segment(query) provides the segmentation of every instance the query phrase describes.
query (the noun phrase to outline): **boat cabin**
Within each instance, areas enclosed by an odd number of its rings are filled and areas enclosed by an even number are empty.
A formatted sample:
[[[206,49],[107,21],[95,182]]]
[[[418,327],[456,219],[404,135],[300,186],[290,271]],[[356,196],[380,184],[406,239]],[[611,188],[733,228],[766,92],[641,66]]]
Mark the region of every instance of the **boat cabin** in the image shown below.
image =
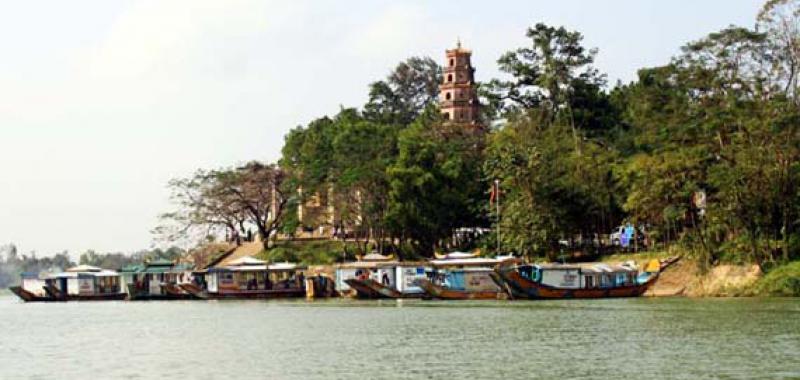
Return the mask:
[[[154,260],[141,264],[137,264],[124,267],[119,271],[124,279],[124,284],[129,294],[141,296],[164,296],[168,295],[163,286],[167,284],[177,284],[190,282],[192,277],[192,265],[187,263],[177,263],[167,260]]]
[[[119,272],[86,265],[82,265],[68,269],[64,272],[48,276],[45,280],[45,286],[54,290],[62,296],[97,296],[118,294],[121,293],[121,284]]]
[[[204,275],[204,280],[207,291],[211,293],[217,293],[268,290],[295,289],[304,287],[304,273],[305,267],[292,263],[284,263],[268,264],[264,261],[250,256],[246,256],[231,262],[226,266],[210,268]]]
[[[354,262],[340,264],[336,268],[336,290],[341,293],[345,293],[351,291],[351,287],[345,281],[349,279],[371,279],[379,283],[402,293],[409,294],[420,294],[424,293],[423,289],[419,287],[418,282],[421,279],[427,278],[432,270],[429,264],[417,262],[379,261],[381,262],[369,261],[358,261]]]
[[[565,289],[579,289],[610,288],[637,285],[638,269],[629,264],[611,265],[600,263],[594,264],[544,264],[524,265],[517,267],[522,276],[540,284]]]
[[[457,290],[470,292],[491,291],[497,291],[498,287],[490,274],[494,272],[494,266],[501,261],[490,258],[466,257],[468,258],[449,258],[434,260],[430,261],[435,270],[430,280],[435,284],[453,290]]]

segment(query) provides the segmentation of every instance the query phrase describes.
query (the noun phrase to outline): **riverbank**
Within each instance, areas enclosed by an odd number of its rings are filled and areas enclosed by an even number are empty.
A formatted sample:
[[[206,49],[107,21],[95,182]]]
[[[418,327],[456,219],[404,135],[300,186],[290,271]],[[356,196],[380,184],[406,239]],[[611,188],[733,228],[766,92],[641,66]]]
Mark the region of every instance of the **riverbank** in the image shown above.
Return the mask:
[[[757,264],[743,264],[721,263],[703,272],[697,261],[685,253],[672,249],[668,250],[616,254],[603,257],[599,261],[609,263],[633,261],[641,266],[653,259],[663,259],[681,254],[682,259],[665,270],[655,285],[648,290],[645,296],[666,297],[679,296],[690,297],[794,296],[800,296],[800,260],[775,267],[764,273]],[[314,240],[310,241],[282,241],[268,253],[263,251],[257,256],[272,261],[297,261],[308,265],[312,272],[333,275],[333,263],[341,259],[344,243],[339,241]],[[349,247],[353,252],[356,247]]]
[[[705,271],[701,270],[699,263],[694,259],[684,256],[681,260],[664,270],[657,282],[645,295],[658,297],[671,296],[702,297],[784,296],[795,297],[800,296],[800,261],[795,261],[772,268],[766,273],[756,264],[740,264],[722,263],[714,266]],[[604,262],[620,262],[632,260],[641,265],[651,259],[659,259],[667,257],[675,253],[663,251],[634,254],[621,254],[609,256],[600,260]]]

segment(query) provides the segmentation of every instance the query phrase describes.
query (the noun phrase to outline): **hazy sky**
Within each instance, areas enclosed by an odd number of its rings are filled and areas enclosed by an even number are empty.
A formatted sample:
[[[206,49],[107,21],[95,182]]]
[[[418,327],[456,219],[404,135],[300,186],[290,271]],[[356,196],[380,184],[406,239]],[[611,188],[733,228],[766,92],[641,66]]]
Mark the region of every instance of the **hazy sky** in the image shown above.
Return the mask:
[[[0,245],[15,242],[23,254],[34,251],[43,256],[67,249],[74,256],[87,249],[126,252],[151,246],[158,213],[169,210],[167,180],[191,174],[194,169],[229,166],[253,159],[272,161],[278,159],[285,132],[320,115],[336,113],[340,106],[361,106],[366,100],[368,83],[384,77],[396,63],[410,56],[429,55],[442,62],[444,49],[453,46],[457,37],[472,51],[478,81],[498,76],[495,63],[502,52],[525,45],[524,29],[538,21],[582,31],[587,46],[600,48],[596,65],[609,76],[609,82],[634,80],[638,68],[666,63],[680,46],[730,24],[751,26],[761,1],[748,0],[594,1],[297,1],[15,1],[0,1]]]

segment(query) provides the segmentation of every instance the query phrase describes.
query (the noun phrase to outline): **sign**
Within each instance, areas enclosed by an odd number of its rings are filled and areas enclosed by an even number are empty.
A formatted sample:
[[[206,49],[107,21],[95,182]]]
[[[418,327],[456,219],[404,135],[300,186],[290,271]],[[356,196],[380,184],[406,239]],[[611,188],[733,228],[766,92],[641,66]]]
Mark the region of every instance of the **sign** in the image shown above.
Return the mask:
[[[92,294],[93,292],[93,278],[79,278],[78,281],[79,294]]]

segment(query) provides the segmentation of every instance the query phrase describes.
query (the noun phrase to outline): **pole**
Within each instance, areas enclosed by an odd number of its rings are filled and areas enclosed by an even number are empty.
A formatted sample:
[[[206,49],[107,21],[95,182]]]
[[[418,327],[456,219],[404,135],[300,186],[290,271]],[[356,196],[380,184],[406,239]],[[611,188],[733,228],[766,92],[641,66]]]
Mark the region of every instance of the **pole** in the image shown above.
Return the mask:
[[[500,182],[496,179],[494,182],[495,187],[496,205],[497,220],[496,224],[497,232],[497,254],[501,256],[501,245],[500,240],[501,242],[500,227],[500,190],[499,186]]]

